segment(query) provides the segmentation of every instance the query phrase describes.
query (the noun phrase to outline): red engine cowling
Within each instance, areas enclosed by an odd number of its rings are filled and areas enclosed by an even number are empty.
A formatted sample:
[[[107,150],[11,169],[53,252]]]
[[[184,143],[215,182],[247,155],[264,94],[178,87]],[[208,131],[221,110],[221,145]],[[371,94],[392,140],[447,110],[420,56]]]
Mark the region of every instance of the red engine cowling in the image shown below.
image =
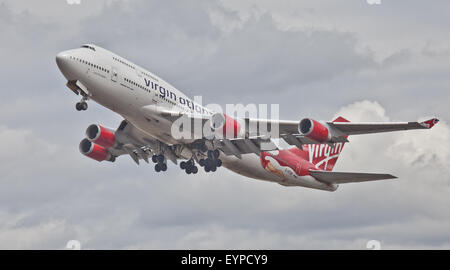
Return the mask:
[[[229,138],[235,138],[240,134],[241,130],[241,125],[234,119],[225,114],[220,114],[218,113],[212,116],[212,127],[214,130],[222,133],[224,137]]]
[[[233,138],[237,137],[240,132],[241,128],[240,124],[234,119],[225,114],[224,113],[225,119],[225,121],[223,127],[223,133],[225,137],[233,137]]]
[[[316,121],[312,119],[306,118],[302,120],[301,120],[299,124],[299,132],[305,136],[309,138],[318,142],[323,143],[328,141],[332,138],[331,137],[330,133],[327,127],[317,121]]]
[[[94,143],[107,149],[115,145],[115,134],[111,131],[110,130],[99,125],[93,125],[89,126],[86,131],[86,135],[89,140]]]
[[[114,159],[108,151],[108,150],[99,145],[96,144],[92,142],[88,139],[83,139],[80,144],[79,148],[81,153],[88,157],[100,162],[103,161],[113,161]]]

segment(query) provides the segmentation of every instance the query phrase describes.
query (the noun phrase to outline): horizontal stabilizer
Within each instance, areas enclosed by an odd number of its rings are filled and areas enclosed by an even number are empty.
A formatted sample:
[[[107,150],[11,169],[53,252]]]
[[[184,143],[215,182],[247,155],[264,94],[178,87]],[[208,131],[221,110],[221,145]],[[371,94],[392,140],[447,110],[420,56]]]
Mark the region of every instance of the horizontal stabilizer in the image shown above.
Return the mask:
[[[357,182],[373,181],[377,180],[394,179],[398,177],[388,174],[360,173],[337,172],[323,171],[318,171],[310,170],[311,176],[322,182],[332,184],[339,184]]]

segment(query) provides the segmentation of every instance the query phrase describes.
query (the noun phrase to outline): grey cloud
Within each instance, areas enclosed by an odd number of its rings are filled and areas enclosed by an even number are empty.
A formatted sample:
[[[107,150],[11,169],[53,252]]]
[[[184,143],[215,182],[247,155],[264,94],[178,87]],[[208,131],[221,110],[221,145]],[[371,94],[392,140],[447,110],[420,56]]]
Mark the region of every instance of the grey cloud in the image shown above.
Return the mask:
[[[251,102],[256,93],[264,103],[270,100],[273,92],[285,92],[289,89],[319,81],[328,80],[343,73],[376,66],[369,51],[360,53],[356,51],[356,40],[350,33],[324,30],[280,30],[269,13],[257,18],[250,18],[232,31],[220,32],[220,26],[214,24],[208,9],[212,4],[200,1],[200,5],[181,4],[175,1],[169,1],[163,5],[152,2],[136,2],[130,3],[118,2],[107,9],[104,16],[85,21],[86,30],[81,32],[81,36],[119,52],[163,77],[169,79],[177,87],[184,89],[190,94],[211,93],[205,96],[207,102],[215,102],[219,100],[236,103],[237,97],[244,102]],[[230,24],[241,20],[232,14],[227,16]],[[217,8],[215,12],[226,13],[222,8]],[[117,20],[117,16],[128,20]],[[137,43],[129,43],[132,38]]]
[[[334,12],[316,6],[315,14],[329,15],[331,19],[325,22],[333,26],[337,20],[353,20],[358,27],[323,27],[310,16],[298,16],[315,27],[302,28],[279,19],[290,14],[283,4],[269,9],[258,3],[236,10],[231,2],[199,1],[194,3],[182,1],[115,1],[100,6],[81,5],[72,13],[74,23],[68,23],[61,14],[73,7],[58,5],[46,12],[53,17],[46,19],[41,10],[27,9],[27,13],[16,12],[24,7],[6,1],[0,11],[0,34],[11,37],[1,50],[0,77],[2,84],[0,114],[0,248],[64,248],[68,240],[79,239],[85,248],[351,248],[364,249],[367,240],[380,239],[384,248],[449,248],[450,236],[448,226],[450,217],[443,205],[448,204],[450,131],[448,124],[448,51],[432,44],[426,51],[416,51],[416,45],[388,51],[384,61],[377,61],[378,46],[361,49],[361,44],[370,41],[360,30],[367,26],[367,21],[359,16],[351,18],[346,15],[354,8],[343,4]],[[335,170],[387,172],[398,175],[400,180],[344,185],[335,193],[296,188],[288,189],[275,184],[256,181],[222,170],[214,176],[203,174],[190,178],[171,164],[166,175],[156,174],[150,165],[137,166],[128,157],[122,157],[114,164],[94,162],[80,155],[77,148],[86,127],[93,122],[115,127],[121,118],[93,103],[86,114],[75,113],[72,105],[78,100],[65,86],[53,60],[57,52],[85,43],[94,42],[120,54],[158,74],[189,95],[203,93],[207,102],[281,103],[281,117],[291,119],[309,116],[328,120],[336,112],[354,121],[414,120],[437,114],[445,119],[432,130],[393,134],[351,137]],[[387,44],[394,44],[396,39],[388,39],[393,28],[381,38]]]

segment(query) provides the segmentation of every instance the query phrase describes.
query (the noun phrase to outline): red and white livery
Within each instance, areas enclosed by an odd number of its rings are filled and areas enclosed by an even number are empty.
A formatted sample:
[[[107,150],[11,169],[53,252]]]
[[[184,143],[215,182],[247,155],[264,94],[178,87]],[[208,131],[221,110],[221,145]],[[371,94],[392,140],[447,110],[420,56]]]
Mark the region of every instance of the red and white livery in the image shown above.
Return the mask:
[[[348,139],[352,135],[419,129],[429,129],[438,123],[438,119],[432,119],[422,122],[372,123],[353,123],[341,117],[329,122],[324,122],[309,118],[298,121],[267,119],[235,118],[219,112],[214,112],[197,103],[158,76],[126,59],[96,45],[86,44],[79,48],[62,52],[56,56],[57,65],[67,81],[67,87],[82,98],[76,105],[76,109],[80,111],[88,110],[87,100],[91,100],[121,115],[124,119],[117,129],[109,129],[97,124],[89,126],[86,131],[86,138],[80,142],[80,152],[93,160],[114,162],[120,155],[128,155],[138,164],[142,161],[155,163],[154,167],[157,172],[166,171],[168,160],[180,166],[188,174],[197,174],[201,166],[206,173],[213,172],[222,166],[239,174],[256,179],[274,182],[286,186],[299,186],[335,192],[339,184],[396,178],[389,174],[334,172],[333,168]],[[172,129],[175,122],[183,120],[208,126],[199,133],[194,130],[188,134],[193,136],[175,136]],[[291,146],[287,149],[280,149],[271,139],[282,139]],[[276,135],[266,130],[277,130]]]

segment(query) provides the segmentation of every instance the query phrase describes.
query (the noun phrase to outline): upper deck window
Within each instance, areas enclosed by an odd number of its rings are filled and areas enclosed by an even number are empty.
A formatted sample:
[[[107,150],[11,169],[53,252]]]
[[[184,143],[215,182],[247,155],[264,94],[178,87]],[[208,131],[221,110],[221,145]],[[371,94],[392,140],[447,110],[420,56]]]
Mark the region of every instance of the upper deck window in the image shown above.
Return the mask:
[[[87,45],[82,45],[81,48],[86,48],[91,50],[96,51],[94,47]]]
[[[113,56],[113,60],[114,60],[132,69],[136,69],[134,66],[118,58]]]

